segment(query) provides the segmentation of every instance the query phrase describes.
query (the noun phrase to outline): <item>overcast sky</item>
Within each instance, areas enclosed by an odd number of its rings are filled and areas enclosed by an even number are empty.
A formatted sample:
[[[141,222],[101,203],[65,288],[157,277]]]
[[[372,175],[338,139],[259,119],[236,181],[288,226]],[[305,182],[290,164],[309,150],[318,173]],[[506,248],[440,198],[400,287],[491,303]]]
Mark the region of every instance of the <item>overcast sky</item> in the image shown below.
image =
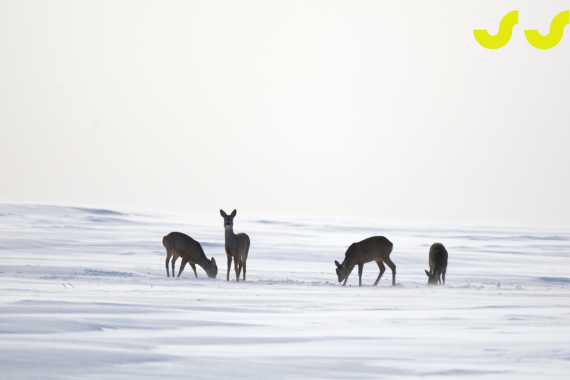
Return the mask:
[[[570,1],[284,1],[63,1],[0,1],[0,202],[22,202],[209,213],[237,208],[241,214],[276,214],[358,216],[399,219],[570,225],[570,25],[556,48],[542,51],[531,46],[524,37],[525,28],[547,34],[554,15],[570,8]],[[491,51],[476,44],[472,29],[487,29],[494,35],[503,15],[518,8],[519,21],[507,46]]]

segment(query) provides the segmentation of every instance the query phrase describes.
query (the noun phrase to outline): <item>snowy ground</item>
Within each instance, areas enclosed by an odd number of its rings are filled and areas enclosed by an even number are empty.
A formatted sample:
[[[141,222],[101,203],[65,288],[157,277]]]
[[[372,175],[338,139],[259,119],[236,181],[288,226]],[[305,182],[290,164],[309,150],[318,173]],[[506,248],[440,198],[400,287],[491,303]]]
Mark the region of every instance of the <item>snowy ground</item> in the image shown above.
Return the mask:
[[[569,230],[392,222],[373,220],[250,217],[240,209],[235,220],[235,232],[247,232],[252,242],[248,263],[248,281],[236,283],[232,269],[230,282],[225,282],[226,264],[222,219],[216,212],[209,216],[167,215],[47,206],[0,205],[0,377],[8,379],[92,379],[221,378],[274,379],[421,378],[567,378],[570,371],[570,240]],[[341,261],[349,244],[374,235],[384,235],[395,244],[391,257],[397,266],[397,287],[390,286],[390,269],[376,288],[371,286],[379,271],[373,262],[364,266],[363,287],[359,289],[356,269],[343,289],[336,281],[334,259]],[[166,278],[162,237],[172,231],[184,232],[201,242],[208,257],[215,256],[220,270],[216,279],[208,279],[200,267],[196,279],[188,266],[180,279]],[[425,287],[429,245],[441,241],[450,253],[446,287]]]

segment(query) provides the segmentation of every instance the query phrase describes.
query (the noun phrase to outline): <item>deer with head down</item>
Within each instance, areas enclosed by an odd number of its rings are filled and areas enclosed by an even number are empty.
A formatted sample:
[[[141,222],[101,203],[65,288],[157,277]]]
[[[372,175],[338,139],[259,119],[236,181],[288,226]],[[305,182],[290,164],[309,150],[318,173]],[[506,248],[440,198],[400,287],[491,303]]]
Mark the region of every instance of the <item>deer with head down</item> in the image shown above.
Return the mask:
[[[197,264],[204,269],[209,278],[215,278],[217,274],[218,270],[215,259],[208,260],[200,244],[189,236],[178,232],[172,232],[163,238],[163,244],[167,250],[166,265],[167,277],[170,277],[169,268],[169,262],[172,256],[172,277],[175,277],[175,263],[178,257],[182,257],[182,259],[178,275],[179,278],[187,262],[189,263],[193,270],[196,277],[198,278],[195,265]]]
[[[374,284],[375,287],[380,280],[385,270],[384,263],[391,268],[392,274],[392,285],[395,285],[396,267],[389,257],[394,245],[386,238],[382,236],[374,236],[357,243],[353,243],[347,250],[345,254],[345,258],[342,264],[335,261],[337,267],[336,271],[339,283],[344,280],[343,286],[345,286],[349,276],[354,267],[358,264],[359,286],[361,286],[361,280],[364,264],[368,262],[375,261],[380,269],[380,272]]]
[[[227,276],[226,280],[229,281],[229,274],[231,266],[232,258],[234,259],[234,267],[236,275],[236,282],[239,282],[240,273],[243,267],[243,280],[246,281],[246,262],[250,245],[250,240],[248,235],[244,233],[235,234],[233,231],[233,220],[237,212],[235,209],[229,216],[222,210],[220,210],[220,214],[224,218],[225,240],[225,249],[227,256]]]
[[[448,259],[448,253],[442,243],[435,243],[430,247],[429,254],[429,261],[430,271],[425,270],[425,272],[428,277],[428,281],[427,285],[437,285],[442,283],[441,276],[443,279],[443,285],[445,285],[445,277]]]

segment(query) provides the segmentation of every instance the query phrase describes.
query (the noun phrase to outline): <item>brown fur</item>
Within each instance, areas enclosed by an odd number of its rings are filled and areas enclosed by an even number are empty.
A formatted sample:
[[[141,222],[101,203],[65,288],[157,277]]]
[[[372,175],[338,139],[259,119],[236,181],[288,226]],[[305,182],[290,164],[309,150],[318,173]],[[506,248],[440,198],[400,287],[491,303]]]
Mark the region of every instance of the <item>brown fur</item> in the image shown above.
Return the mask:
[[[380,272],[374,284],[375,287],[380,280],[385,270],[384,263],[391,268],[392,274],[392,285],[395,285],[396,267],[389,257],[394,245],[386,238],[382,236],[374,236],[357,243],[353,243],[348,249],[345,254],[345,258],[342,264],[335,261],[337,267],[336,271],[339,282],[344,281],[343,286],[345,286],[349,276],[354,266],[358,265],[359,277],[359,286],[361,286],[361,280],[364,264],[368,262],[375,261],[380,269]]]
[[[239,282],[240,273],[243,267],[243,280],[246,281],[246,262],[250,245],[250,240],[248,234],[242,233],[234,234],[233,229],[233,220],[237,212],[235,209],[229,216],[222,210],[220,210],[220,214],[224,218],[225,238],[225,249],[227,256],[227,276],[226,280],[229,281],[229,274],[231,266],[232,258],[234,259],[234,267],[236,275],[236,282]]]
[[[172,232],[163,238],[163,244],[167,250],[166,265],[167,277],[170,277],[169,268],[168,264],[172,256],[172,276],[175,277],[175,271],[174,266],[178,257],[182,257],[182,262],[179,271],[178,276],[179,278],[187,262],[189,263],[193,270],[196,277],[198,277],[197,274],[195,264],[197,264],[202,267],[210,278],[215,278],[217,274],[218,270],[215,260],[213,257],[208,261],[200,244],[189,236],[178,232]]]
[[[446,271],[448,260],[448,253],[442,243],[435,243],[430,247],[429,256],[429,262],[430,270],[428,273],[427,269],[425,272],[428,277],[428,281],[427,285],[437,285],[442,283],[441,277],[443,277],[443,285],[445,285],[445,279]]]

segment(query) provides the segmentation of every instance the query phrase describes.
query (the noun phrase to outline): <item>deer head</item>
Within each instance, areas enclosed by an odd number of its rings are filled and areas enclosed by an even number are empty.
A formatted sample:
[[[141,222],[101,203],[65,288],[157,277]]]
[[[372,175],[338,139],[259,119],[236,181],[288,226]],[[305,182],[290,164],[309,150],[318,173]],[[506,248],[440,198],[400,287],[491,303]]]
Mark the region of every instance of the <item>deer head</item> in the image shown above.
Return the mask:
[[[438,285],[438,279],[437,272],[433,272],[435,273],[433,275],[429,273],[426,269],[425,272],[428,277],[428,281],[427,285]]]
[[[224,228],[233,228],[233,220],[237,213],[237,211],[235,210],[228,216],[223,210],[219,210],[221,215],[224,219]]]
[[[349,275],[354,263],[354,252],[356,244],[352,244],[347,250],[345,254],[345,258],[342,264],[339,264],[338,261],[335,261],[336,267],[336,272],[338,277],[338,281],[341,282]]]
[[[335,259],[336,269],[336,273],[338,277],[338,281],[341,282],[346,278],[348,272],[346,269],[345,263],[342,264],[342,265],[337,261]]]
[[[216,278],[216,276],[218,272],[218,268],[215,260],[213,256],[210,261],[212,267],[204,268],[208,277],[211,278]]]

